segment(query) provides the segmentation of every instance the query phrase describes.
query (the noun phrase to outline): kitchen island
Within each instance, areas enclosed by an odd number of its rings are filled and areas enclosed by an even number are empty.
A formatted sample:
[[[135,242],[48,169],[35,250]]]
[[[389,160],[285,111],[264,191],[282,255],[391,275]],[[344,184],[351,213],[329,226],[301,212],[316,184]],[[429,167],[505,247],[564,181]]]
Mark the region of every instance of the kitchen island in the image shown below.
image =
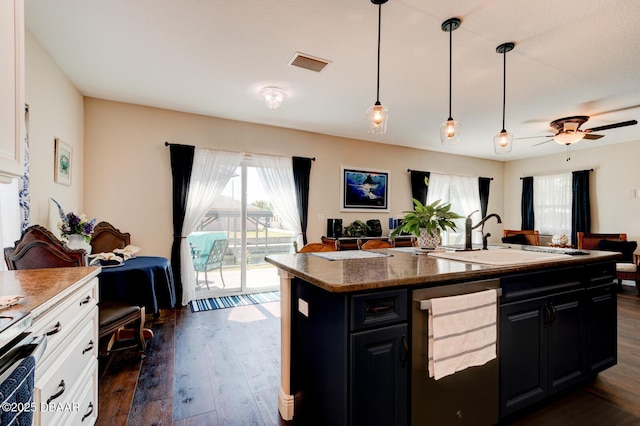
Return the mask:
[[[279,410],[284,419],[300,419],[303,423],[358,424],[422,424],[425,415],[438,424],[491,424],[557,392],[580,383],[616,363],[616,332],[615,253],[596,251],[551,257],[539,261],[481,263],[434,257],[415,248],[398,248],[339,255],[333,261],[319,254],[272,255],[266,260],[278,267],[281,280],[281,386],[279,396]],[[426,350],[424,340],[425,327],[418,304],[426,293],[431,297],[474,292],[486,288],[500,289],[498,358],[483,367],[473,367],[437,382],[435,391],[432,382],[423,377]],[[495,390],[484,389],[489,382],[495,382]],[[434,392],[442,397],[432,399]]]

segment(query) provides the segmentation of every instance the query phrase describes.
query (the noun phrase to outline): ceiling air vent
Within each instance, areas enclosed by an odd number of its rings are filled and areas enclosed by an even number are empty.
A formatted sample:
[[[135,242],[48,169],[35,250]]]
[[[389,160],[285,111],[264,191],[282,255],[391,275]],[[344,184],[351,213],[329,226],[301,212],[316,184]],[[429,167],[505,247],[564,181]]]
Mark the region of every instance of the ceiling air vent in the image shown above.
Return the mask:
[[[326,65],[332,62],[330,61],[315,57],[303,53],[297,52],[293,57],[288,65],[302,68],[313,71],[318,72],[322,71]]]

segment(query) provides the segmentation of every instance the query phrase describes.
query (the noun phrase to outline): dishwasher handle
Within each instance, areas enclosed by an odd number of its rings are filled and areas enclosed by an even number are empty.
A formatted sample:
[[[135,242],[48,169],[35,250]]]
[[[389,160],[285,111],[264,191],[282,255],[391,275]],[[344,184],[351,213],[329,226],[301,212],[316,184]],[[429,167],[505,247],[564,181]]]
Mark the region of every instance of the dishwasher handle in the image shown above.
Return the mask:
[[[431,299],[427,299],[423,300],[418,300],[418,305],[419,309],[424,311],[429,310],[430,310],[432,306]],[[485,290],[494,290],[496,291],[496,295],[498,298],[501,297],[502,293],[502,289],[500,288],[489,288]]]

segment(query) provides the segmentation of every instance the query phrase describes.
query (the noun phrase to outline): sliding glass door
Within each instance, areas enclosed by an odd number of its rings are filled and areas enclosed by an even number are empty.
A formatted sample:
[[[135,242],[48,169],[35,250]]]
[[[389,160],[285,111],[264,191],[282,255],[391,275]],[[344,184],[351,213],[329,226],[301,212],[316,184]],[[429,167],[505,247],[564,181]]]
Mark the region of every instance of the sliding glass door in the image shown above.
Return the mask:
[[[272,204],[252,162],[246,160],[240,166],[202,220],[197,231],[191,234],[188,238],[191,245],[198,286],[197,297],[213,297],[225,294],[252,293],[262,291],[275,290],[279,288],[279,279],[276,268],[265,261],[265,255],[291,252],[294,233],[281,227],[279,219],[273,212]]]

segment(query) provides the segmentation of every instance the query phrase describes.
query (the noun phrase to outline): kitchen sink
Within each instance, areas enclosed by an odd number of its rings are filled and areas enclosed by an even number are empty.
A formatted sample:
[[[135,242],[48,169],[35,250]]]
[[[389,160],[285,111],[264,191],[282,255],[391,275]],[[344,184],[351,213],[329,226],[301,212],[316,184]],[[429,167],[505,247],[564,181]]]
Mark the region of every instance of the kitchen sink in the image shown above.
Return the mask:
[[[571,258],[570,254],[519,250],[504,248],[505,249],[462,251],[438,251],[430,252],[429,255],[435,257],[465,262],[501,266],[514,265],[550,261],[563,260]]]

